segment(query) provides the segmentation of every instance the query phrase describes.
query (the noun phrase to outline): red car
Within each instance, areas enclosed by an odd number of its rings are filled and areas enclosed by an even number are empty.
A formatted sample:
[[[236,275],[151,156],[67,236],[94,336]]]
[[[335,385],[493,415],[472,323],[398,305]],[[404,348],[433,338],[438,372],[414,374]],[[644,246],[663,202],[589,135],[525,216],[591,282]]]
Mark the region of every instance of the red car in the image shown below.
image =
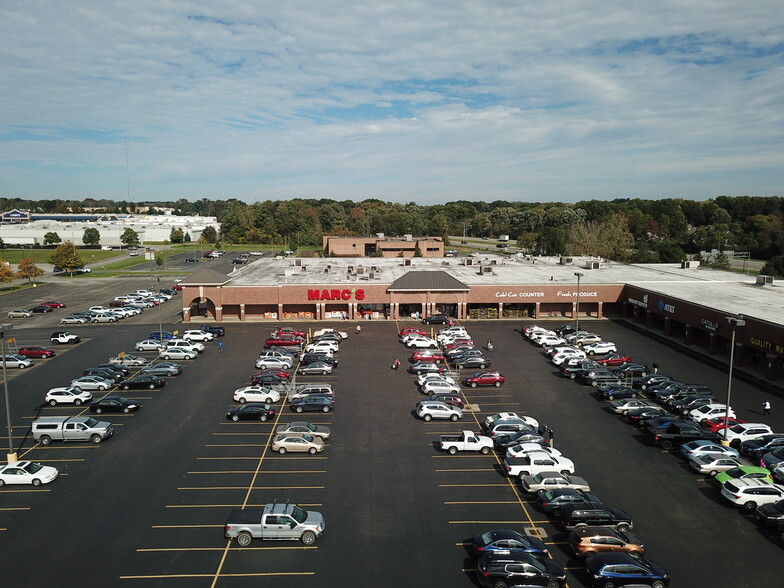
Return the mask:
[[[472,346],[474,342],[470,339],[460,339],[450,343],[443,345],[443,350],[447,351],[456,347],[464,345]]]
[[[287,379],[291,378],[289,372],[282,370],[274,368],[269,368],[261,371],[255,372],[251,375],[251,379],[261,375],[265,375],[270,374],[283,378]]]
[[[183,287],[179,284],[175,284],[172,288],[173,290],[178,291],[182,291],[183,289]]]
[[[294,337],[286,336],[280,335],[282,336],[272,336],[267,339],[264,344],[265,348],[279,347],[298,346],[302,344],[302,340],[298,338]]]
[[[624,355],[615,353],[617,354],[611,354],[602,358],[595,360],[599,365],[608,366],[617,366],[621,365],[625,363],[631,363],[632,361],[631,357]]]
[[[402,338],[407,335],[412,334],[419,334],[425,336],[430,335],[425,331],[421,329],[413,327],[406,327],[401,330],[398,337]]]
[[[271,333],[270,337],[292,337],[297,338],[304,339],[307,333],[300,331],[296,330],[290,327],[284,327],[282,328],[277,328]]]
[[[723,416],[718,416],[710,419],[706,419],[700,422],[700,425],[713,432],[717,432],[725,427],[725,420]],[[737,424],[742,424],[747,422],[747,421],[734,418],[727,418],[727,426],[731,427]]]
[[[430,350],[418,350],[413,353],[409,359],[410,362],[413,363],[421,361],[429,362],[433,362],[437,364],[445,361],[444,355],[436,351]]]
[[[65,304],[53,301],[49,301],[51,302],[42,302],[41,305],[46,306],[48,306],[52,308],[65,308],[66,306]]]
[[[503,375],[496,371],[484,371],[482,372],[478,372],[464,379],[464,384],[473,388],[480,386],[492,386],[499,387],[506,381]]]
[[[55,356],[56,352],[52,349],[47,348],[40,346],[26,346],[28,347],[23,347],[18,350],[16,354],[22,355],[29,358],[49,358]]]

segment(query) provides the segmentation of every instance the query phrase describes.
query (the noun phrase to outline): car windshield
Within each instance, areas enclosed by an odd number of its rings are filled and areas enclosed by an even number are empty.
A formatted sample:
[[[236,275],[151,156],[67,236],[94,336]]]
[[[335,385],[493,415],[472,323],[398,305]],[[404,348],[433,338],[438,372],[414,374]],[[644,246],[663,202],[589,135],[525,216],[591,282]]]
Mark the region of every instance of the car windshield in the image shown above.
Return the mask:
[[[124,397],[120,396],[118,396],[115,398],[118,402],[123,403],[127,403],[128,401],[128,399]]]
[[[98,421],[91,417],[89,417],[85,422],[86,426],[91,428],[96,426],[98,423]]]
[[[26,472],[30,474],[34,474],[41,470],[44,466],[42,464],[38,463],[30,462],[27,466],[23,468]]]
[[[314,439],[312,436],[305,434],[304,434],[302,438],[309,443],[311,443],[315,440]]]
[[[735,433],[742,433],[745,431],[745,427],[741,424],[738,424],[731,427],[730,426],[730,431],[734,432]]]
[[[307,513],[303,510],[297,506],[292,506],[292,510],[291,515],[300,525],[305,521],[307,517]]]

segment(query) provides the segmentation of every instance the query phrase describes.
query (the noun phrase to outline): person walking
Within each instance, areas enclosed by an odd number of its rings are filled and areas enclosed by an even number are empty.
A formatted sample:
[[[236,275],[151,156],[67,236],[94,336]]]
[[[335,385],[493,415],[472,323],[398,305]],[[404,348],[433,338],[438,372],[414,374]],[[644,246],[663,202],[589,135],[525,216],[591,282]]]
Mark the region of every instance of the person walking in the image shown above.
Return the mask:
[[[763,404],[763,414],[766,415],[771,415],[771,405],[769,401],[765,401]]]
[[[659,367],[657,363],[655,361],[652,365],[654,375],[658,373],[658,367]]]
[[[361,334],[361,325],[359,324],[357,324],[356,329],[356,334],[359,335]]]
[[[554,430],[552,427],[548,427],[547,431],[549,446],[552,447],[554,446]]]
[[[218,351],[221,352],[223,351],[223,343],[224,342],[220,341],[218,343]]]

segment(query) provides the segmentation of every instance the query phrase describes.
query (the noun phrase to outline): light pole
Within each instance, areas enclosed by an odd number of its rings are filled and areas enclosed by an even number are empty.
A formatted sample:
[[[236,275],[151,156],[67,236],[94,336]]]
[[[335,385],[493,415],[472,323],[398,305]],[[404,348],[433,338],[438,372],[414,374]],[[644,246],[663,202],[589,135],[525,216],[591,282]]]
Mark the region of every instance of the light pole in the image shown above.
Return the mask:
[[[5,333],[14,327],[10,324],[4,324],[0,326],[0,352],[2,355],[2,367],[7,424],[8,444],[7,462],[10,463],[17,461],[17,454],[14,450],[13,445],[11,414],[8,384],[5,345]]]
[[[160,343],[163,343],[162,332],[162,320],[161,301],[159,297],[158,302],[159,325],[159,334],[160,340],[159,338]],[[160,295],[160,278],[158,275],[157,279],[158,287],[158,295]]]
[[[731,390],[734,358],[736,331],[738,327],[743,327],[746,321],[741,318],[731,317],[724,317],[728,321],[732,328],[730,357],[729,362],[727,393],[727,399],[725,408],[722,446],[729,446],[728,435],[728,422],[731,397]]]
[[[574,272],[574,274],[577,278],[577,295],[576,300],[575,323],[575,332],[579,331],[579,316],[580,294],[580,280],[585,275],[581,272]]]

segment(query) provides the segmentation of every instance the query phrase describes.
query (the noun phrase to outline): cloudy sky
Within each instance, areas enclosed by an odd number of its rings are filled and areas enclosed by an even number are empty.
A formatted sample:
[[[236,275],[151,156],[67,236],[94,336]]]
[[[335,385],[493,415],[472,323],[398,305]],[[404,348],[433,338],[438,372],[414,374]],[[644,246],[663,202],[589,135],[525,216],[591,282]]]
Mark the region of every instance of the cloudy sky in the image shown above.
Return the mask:
[[[536,2],[524,0],[271,1],[75,0],[2,0],[0,12],[0,195],[28,198],[101,198],[144,200],[236,197],[248,202],[298,197],[438,203],[454,200],[573,201],[585,199],[685,197],[699,200],[719,195],[784,195],[784,9],[780,0],[613,0]]]

